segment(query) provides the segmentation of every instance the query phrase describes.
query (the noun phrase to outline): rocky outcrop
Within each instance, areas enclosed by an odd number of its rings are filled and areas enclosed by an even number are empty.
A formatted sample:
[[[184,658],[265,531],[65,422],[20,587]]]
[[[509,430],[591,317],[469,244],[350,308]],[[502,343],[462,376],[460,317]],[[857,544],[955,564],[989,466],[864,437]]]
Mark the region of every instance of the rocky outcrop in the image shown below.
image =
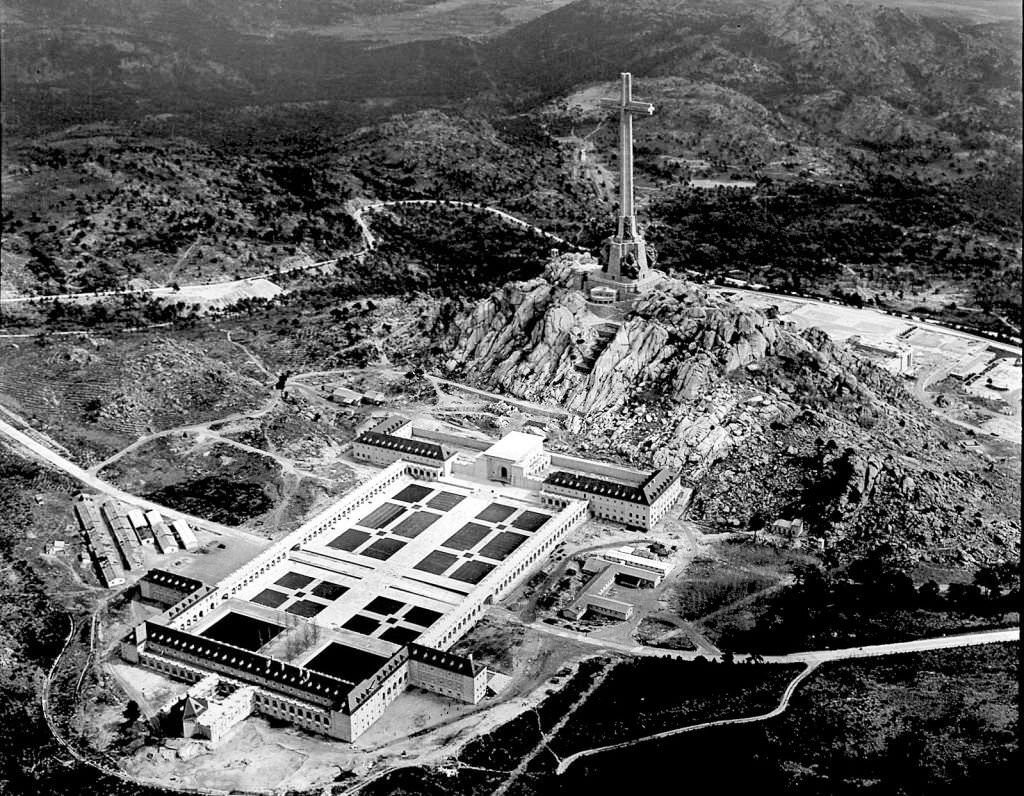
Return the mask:
[[[588,257],[574,254],[555,258],[543,276],[526,282],[509,283],[454,321],[446,366],[448,373],[527,400],[557,404],[591,419],[621,411],[635,395],[649,390],[683,407],[711,394],[724,379],[750,365],[773,359],[796,363],[815,372],[814,380],[831,391],[857,393],[863,389],[858,375],[864,363],[816,330],[801,333],[777,319],[712,296],[699,286],[680,280],[664,278],[608,333],[609,323],[591,312],[582,293],[573,288],[572,266],[584,264]]]
[[[579,366],[592,358],[599,345],[599,329],[607,323],[590,312],[582,294],[571,286],[571,267],[586,256],[566,255],[553,261],[543,276],[527,282],[510,283],[479,303],[458,322],[447,367],[450,373],[477,380],[521,398],[559,404],[574,412],[599,414],[620,409],[633,392],[654,387],[676,400],[688,403],[705,394],[712,385],[731,372],[774,353],[777,345],[788,351],[811,351],[814,345],[761,313],[743,310],[713,298],[692,284],[666,278],[626,316],[586,369]]]
[[[952,452],[944,431],[907,393],[900,381],[816,329],[802,331],[765,313],[742,307],[685,281],[665,278],[616,323],[594,315],[574,283],[573,266],[587,264],[585,255],[564,255],[552,261],[541,278],[508,284],[449,320],[445,333],[446,368],[454,378],[527,400],[563,406],[570,412],[564,424],[572,447],[581,454],[615,458],[637,465],[677,467],[699,490],[694,515],[729,528],[748,529],[780,517],[803,517],[811,534],[837,547],[867,545],[880,538],[893,539],[922,555],[931,546],[949,546],[951,539],[983,534],[978,549],[1017,548],[1020,530],[1007,523],[1001,507],[986,508],[998,490],[981,491],[973,480],[958,482],[947,468],[967,454]],[[964,505],[955,509],[948,496],[962,495]]]

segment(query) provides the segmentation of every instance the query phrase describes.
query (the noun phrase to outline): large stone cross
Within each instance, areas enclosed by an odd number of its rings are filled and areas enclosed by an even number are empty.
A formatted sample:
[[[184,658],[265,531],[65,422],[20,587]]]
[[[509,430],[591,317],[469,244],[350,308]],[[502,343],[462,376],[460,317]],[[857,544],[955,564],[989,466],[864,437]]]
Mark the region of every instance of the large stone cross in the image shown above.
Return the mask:
[[[631,73],[621,73],[621,91],[619,99],[602,99],[600,102],[603,107],[618,109],[620,118],[620,214],[617,231],[617,240],[636,240],[638,236],[633,204],[633,142],[632,121],[634,115],[652,116],[654,109],[653,104],[636,100],[632,98]]]

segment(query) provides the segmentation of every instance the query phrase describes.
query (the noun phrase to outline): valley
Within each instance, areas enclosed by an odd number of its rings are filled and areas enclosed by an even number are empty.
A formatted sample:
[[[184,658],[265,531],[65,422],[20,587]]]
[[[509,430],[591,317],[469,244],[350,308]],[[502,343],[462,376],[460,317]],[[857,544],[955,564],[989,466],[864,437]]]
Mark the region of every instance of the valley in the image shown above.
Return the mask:
[[[1001,1],[593,0],[114,1],[3,0],[0,288],[0,740],[0,790],[14,794],[554,794],[636,787],[638,772],[696,787],[811,794],[956,793],[1016,776],[1021,446],[1021,26],[1019,9]],[[81,513],[92,498],[104,506],[89,528]]]

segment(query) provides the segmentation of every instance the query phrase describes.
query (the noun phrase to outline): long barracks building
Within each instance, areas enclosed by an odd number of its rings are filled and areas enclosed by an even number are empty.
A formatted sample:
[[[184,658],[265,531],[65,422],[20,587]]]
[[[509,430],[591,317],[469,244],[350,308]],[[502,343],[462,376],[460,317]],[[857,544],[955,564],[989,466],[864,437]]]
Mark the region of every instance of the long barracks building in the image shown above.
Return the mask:
[[[538,436],[513,432],[498,442],[465,439],[469,452],[457,450],[459,439],[428,439],[429,434],[393,417],[358,436],[353,448],[353,457],[383,465],[382,471],[214,585],[156,570],[142,582],[143,595],[170,607],[134,629],[121,645],[121,657],[194,684],[213,674],[237,687],[252,687],[252,710],[348,742],[365,732],[407,687],[414,686],[472,704],[484,699],[491,673],[474,659],[447,651],[482,617],[489,605],[505,597],[592,513],[638,527],[651,527],[680,493],[679,476],[664,470],[645,475],[623,471],[624,483],[616,483],[614,466],[547,454]],[[592,475],[551,467],[592,468]]]

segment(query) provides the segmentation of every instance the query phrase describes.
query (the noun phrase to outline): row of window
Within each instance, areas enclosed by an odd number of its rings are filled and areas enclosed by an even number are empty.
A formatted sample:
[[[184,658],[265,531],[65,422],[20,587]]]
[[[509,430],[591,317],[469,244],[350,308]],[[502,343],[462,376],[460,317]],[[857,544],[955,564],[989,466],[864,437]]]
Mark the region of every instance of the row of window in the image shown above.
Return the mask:
[[[257,691],[256,698],[256,703],[266,708],[271,708],[273,712],[279,713],[293,720],[305,719],[306,721],[326,726],[329,722],[329,717],[322,712],[298,705],[291,701],[271,696]]]
[[[305,536],[302,542],[307,542],[321,534],[327,529],[334,527],[348,515],[355,508],[371,499],[389,486],[400,477],[402,473],[393,473],[390,477],[378,483],[357,498],[350,496],[346,501],[345,508],[339,511],[336,515],[319,526],[310,530]],[[271,568],[284,561],[287,555],[287,551],[281,550],[269,561],[264,562],[258,571],[251,572],[241,581],[230,588],[230,592],[234,594],[251,583]],[[291,547],[290,541],[282,540],[279,544]],[[202,616],[204,612],[200,612],[197,618]]]
[[[501,594],[528,565],[536,561],[544,552],[558,541],[566,530],[574,525],[582,515],[581,511],[571,517],[566,519],[564,527],[550,535],[543,545],[533,552],[528,559],[521,564],[507,576],[497,588],[495,594]],[[446,645],[460,635],[460,631],[463,627],[476,621],[477,615],[483,611],[483,604],[479,604],[454,627],[447,632],[442,640],[442,644]]]

